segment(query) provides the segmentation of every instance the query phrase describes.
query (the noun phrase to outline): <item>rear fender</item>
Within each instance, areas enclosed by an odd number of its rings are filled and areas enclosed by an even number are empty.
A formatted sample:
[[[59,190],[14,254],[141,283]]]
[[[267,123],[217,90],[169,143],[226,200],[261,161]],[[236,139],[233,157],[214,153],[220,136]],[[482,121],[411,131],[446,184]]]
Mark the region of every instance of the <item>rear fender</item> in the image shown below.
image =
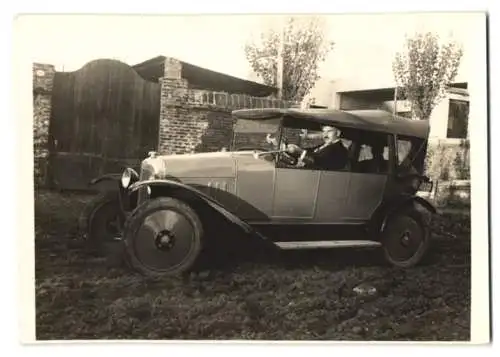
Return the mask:
[[[406,208],[418,205],[422,207],[430,213],[433,214],[437,213],[436,209],[432,204],[421,197],[413,195],[402,195],[390,201],[383,202],[377,209],[372,218],[368,226],[368,231],[372,234],[378,235],[384,230],[389,218],[394,214]]]
[[[260,238],[267,239],[265,237],[255,230],[246,222],[242,220],[228,210],[222,205],[211,197],[197,189],[182,183],[177,180],[169,180],[155,180],[143,181],[132,184],[129,188],[129,192],[134,192],[142,187],[149,186],[152,192],[161,187],[163,188],[174,189],[177,191],[176,197],[181,193],[181,196],[195,199],[204,203],[220,214],[226,219],[240,227],[245,233],[259,236]]]
[[[399,198],[396,202],[392,204],[386,209],[382,223],[379,232],[381,232],[384,230],[388,220],[392,215],[416,204],[417,205],[424,208],[426,210],[432,215],[437,214],[437,209],[428,201],[421,197],[417,196],[404,196]]]
[[[423,198],[418,196],[414,196],[413,199],[414,202],[423,207],[427,209],[430,213],[435,214],[439,213],[438,212],[435,206],[427,200]]]

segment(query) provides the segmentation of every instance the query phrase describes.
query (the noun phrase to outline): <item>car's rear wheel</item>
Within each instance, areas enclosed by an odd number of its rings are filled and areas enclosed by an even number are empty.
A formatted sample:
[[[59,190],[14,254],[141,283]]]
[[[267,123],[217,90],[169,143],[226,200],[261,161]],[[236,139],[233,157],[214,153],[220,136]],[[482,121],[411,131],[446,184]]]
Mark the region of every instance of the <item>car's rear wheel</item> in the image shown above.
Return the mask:
[[[181,274],[189,271],[194,267],[202,250],[204,233],[202,223],[195,211],[187,204],[177,199],[166,197],[161,197],[147,201],[136,209],[128,220],[124,232],[124,240],[128,263],[137,271],[148,276],[169,276]]]
[[[402,268],[409,268],[421,263],[429,249],[430,239],[429,228],[426,222],[423,220],[418,212],[413,210],[405,210],[390,217],[383,232],[382,242],[385,259],[394,266]]]

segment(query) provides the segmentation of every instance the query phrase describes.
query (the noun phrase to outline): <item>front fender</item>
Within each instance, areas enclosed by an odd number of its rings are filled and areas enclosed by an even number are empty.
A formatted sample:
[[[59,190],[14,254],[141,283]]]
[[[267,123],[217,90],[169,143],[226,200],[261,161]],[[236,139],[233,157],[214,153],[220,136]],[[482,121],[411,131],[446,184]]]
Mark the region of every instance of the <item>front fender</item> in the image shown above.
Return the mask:
[[[129,188],[129,192],[134,192],[141,188],[146,186],[153,187],[165,187],[174,188],[187,191],[203,201],[230,221],[240,227],[245,233],[258,235],[261,238],[268,239],[256,231],[247,223],[229,211],[222,205],[211,197],[197,189],[176,180],[163,179],[161,180],[148,180],[134,183]]]
[[[116,183],[116,188],[116,193],[119,199],[119,203],[121,211],[125,216],[129,212],[134,209],[137,203],[137,195],[130,195],[127,189],[123,187],[121,183],[122,173],[118,174],[107,174],[97,177],[90,181],[89,185],[95,185],[101,182],[112,181]],[[111,190],[114,192],[115,190]]]
[[[120,181],[122,175],[121,173],[119,174],[106,174],[93,179],[89,182],[90,185],[94,185],[100,182],[105,181]]]

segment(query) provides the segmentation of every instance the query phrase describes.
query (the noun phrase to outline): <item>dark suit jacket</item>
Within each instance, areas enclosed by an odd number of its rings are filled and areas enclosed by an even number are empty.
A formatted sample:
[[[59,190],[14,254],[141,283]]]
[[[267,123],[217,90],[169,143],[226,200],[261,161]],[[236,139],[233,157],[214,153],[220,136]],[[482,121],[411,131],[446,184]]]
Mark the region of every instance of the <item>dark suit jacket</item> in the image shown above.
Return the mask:
[[[304,159],[306,165],[311,167],[315,169],[324,170],[339,170],[345,168],[348,162],[348,151],[342,143],[340,141],[329,145],[317,151],[314,151],[323,145],[320,145],[307,149],[307,153]]]

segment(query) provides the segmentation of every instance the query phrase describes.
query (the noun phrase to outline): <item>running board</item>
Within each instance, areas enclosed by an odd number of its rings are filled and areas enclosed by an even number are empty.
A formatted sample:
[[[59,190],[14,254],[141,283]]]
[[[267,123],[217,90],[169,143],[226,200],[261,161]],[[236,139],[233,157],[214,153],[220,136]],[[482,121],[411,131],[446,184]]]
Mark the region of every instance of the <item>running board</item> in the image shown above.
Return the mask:
[[[340,240],[336,241],[298,241],[276,242],[273,243],[281,249],[287,250],[296,249],[321,249],[336,248],[373,247],[380,247],[381,243],[380,242],[365,240],[357,240],[345,241]]]

